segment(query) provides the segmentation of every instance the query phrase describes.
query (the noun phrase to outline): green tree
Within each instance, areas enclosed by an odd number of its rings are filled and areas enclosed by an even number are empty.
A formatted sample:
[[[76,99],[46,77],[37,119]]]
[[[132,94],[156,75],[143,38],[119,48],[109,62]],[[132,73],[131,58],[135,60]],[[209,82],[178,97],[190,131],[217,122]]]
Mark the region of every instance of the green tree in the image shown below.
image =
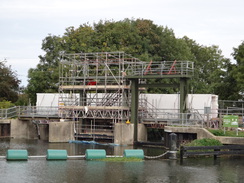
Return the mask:
[[[61,47],[61,43],[62,39],[61,38],[57,36],[53,36],[49,35],[44,39],[42,45],[42,49],[47,53],[43,56],[39,56],[40,61],[36,68],[33,68],[29,69],[28,74],[28,79],[29,77],[28,84],[26,90],[26,92],[28,95],[31,101],[31,103],[35,105],[36,97],[36,93],[49,93],[57,92],[58,90],[59,72],[58,67],[60,59],[60,54],[59,54],[62,49]]]
[[[228,74],[228,69],[231,69],[230,65],[230,60],[226,58],[222,55],[222,51],[218,48],[219,47],[214,45],[212,46],[206,46],[200,45],[193,40],[192,40],[187,37],[182,38],[187,42],[188,47],[190,48],[192,53],[194,56],[192,60],[193,62],[194,60],[194,76],[191,82],[191,88],[193,93],[200,93],[217,94],[221,95],[219,97],[223,99],[227,96],[223,93],[221,93],[222,89],[225,88],[225,83],[228,79],[227,80]]]
[[[175,37],[173,30],[156,25],[150,20],[139,19],[135,20],[123,19],[125,20],[114,22],[116,21],[101,21],[92,25],[86,24],[81,25],[76,29],[72,27],[67,28],[63,36],[58,36],[48,35],[43,41],[42,48],[45,52],[45,56],[39,56],[40,61],[36,68],[29,70],[28,79],[29,77],[29,83],[27,87],[27,91],[34,105],[36,98],[36,93],[45,92],[58,92],[58,64],[61,58],[59,52],[63,51],[67,53],[94,52],[113,51],[125,51],[126,53],[145,61],[154,60],[162,60],[163,58],[167,60],[180,59],[188,59],[192,56],[190,50],[184,41]]]
[[[20,81],[17,77],[17,73],[12,70],[11,66],[6,66],[6,60],[2,61],[0,61],[0,102],[3,101],[7,101],[16,102],[18,98],[18,92]]]
[[[216,46],[203,46],[186,37],[182,38],[176,38],[172,29],[154,24],[153,21],[144,19],[125,19],[121,21],[100,21],[92,25],[86,24],[81,25],[77,28],[71,27],[67,28],[63,36],[48,35],[43,41],[42,48],[45,52],[45,55],[39,57],[40,61],[36,68],[29,70],[29,83],[26,90],[31,97],[32,104],[35,102],[36,93],[41,92],[58,92],[58,65],[61,58],[60,52],[68,53],[95,52],[123,51],[144,61],[148,61],[153,60],[157,61],[166,60],[187,60],[194,61],[195,65],[195,75],[191,82],[191,86],[193,93],[216,93],[222,91],[223,85],[227,80],[227,69],[231,69],[232,67],[228,65],[229,59],[224,58],[221,53],[221,50]],[[155,93],[169,93],[176,92],[178,89],[170,89],[152,88],[147,91]],[[158,80],[151,80],[148,82],[153,83],[158,82]],[[175,82],[170,80],[165,80],[166,83]]]
[[[236,66],[233,70],[233,77],[235,78],[236,82],[236,86],[235,86],[237,89],[239,94],[243,96],[242,97],[244,96],[244,41],[236,48],[234,48],[233,56],[236,61]],[[240,99],[240,95],[238,98]]]
[[[227,66],[227,68],[225,71],[225,77],[223,77],[221,82],[220,83],[216,83],[215,89],[216,93],[217,94],[219,95],[219,99],[222,100],[237,100],[240,98],[236,80],[234,77],[234,70],[236,67],[236,65],[231,63],[230,62]]]

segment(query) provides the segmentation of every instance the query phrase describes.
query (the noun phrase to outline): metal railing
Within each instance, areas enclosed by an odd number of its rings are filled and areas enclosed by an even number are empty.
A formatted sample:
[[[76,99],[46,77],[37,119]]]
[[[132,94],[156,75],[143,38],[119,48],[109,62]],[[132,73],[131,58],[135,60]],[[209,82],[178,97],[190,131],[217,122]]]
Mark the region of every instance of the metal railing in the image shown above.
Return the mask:
[[[195,127],[193,126],[198,127],[204,127],[204,121],[203,119],[199,119],[198,114],[194,113],[182,113],[174,114],[170,113],[172,114],[168,114],[167,125],[170,126],[188,126]]]
[[[138,115],[141,120],[141,122],[151,122],[158,123],[162,122],[165,123],[170,126],[192,126],[203,127],[204,125],[204,120],[200,115],[199,113],[178,113],[178,111],[177,109],[174,113],[173,110],[159,109],[153,109],[155,110],[150,113],[148,113],[144,111],[140,112],[139,115]]]
[[[4,119],[13,118],[17,117],[17,108],[19,107],[14,106],[16,107],[13,107],[5,109],[0,109],[0,119]]]
[[[155,75],[193,75],[194,69],[194,63],[190,61],[166,61],[154,62],[150,61],[152,62],[143,62],[134,64],[132,68],[131,66],[127,71],[128,74],[126,75],[132,76],[136,76]]]
[[[53,107],[51,106],[19,106],[15,109],[17,109],[17,116],[19,117],[36,118],[46,118],[55,117],[59,117],[59,113],[58,106]]]
[[[179,113],[179,110],[167,109],[160,109],[146,105],[144,110],[139,110],[138,113],[139,122],[143,122],[158,123],[163,122],[171,126],[192,126],[192,127],[196,126],[205,127],[207,121],[210,121],[210,124],[215,123],[216,129],[220,126],[219,124],[223,115],[238,115],[243,118],[243,108],[233,108],[227,110],[219,109],[216,113],[204,114],[203,111],[197,112],[192,111],[188,113]],[[63,110],[62,110],[57,106],[53,107],[47,106],[16,106],[6,109],[0,109],[0,119],[7,119],[19,117],[20,118],[40,118],[44,119],[51,118],[59,118],[63,117],[62,114]],[[104,116],[107,117],[108,113],[106,109]],[[76,116],[78,118],[82,118],[86,115]],[[100,108],[99,113],[104,112]],[[114,113],[109,116],[113,117],[115,115]],[[70,115],[69,118],[74,118],[74,116]],[[96,115],[94,113],[94,117],[96,118]],[[123,115],[121,112],[121,117]],[[211,122],[212,118],[214,120]],[[96,113],[96,111],[93,112]],[[70,112],[72,111],[67,111]]]
[[[244,116],[244,108],[240,107],[228,107],[225,109],[221,109],[219,110],[219,114],[224,115],[233,115]]]

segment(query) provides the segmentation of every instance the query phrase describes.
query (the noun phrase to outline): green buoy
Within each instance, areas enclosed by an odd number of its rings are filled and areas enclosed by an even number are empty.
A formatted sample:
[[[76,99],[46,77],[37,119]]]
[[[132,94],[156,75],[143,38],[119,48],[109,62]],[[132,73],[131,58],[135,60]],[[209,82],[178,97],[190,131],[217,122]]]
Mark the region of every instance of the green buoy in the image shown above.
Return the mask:
[[[106,158],[106,151],[103,149],[87,149],[85,153],[85,157],[87,160],[96,159],[101,159]]]
[[[127,149],[125,150],[124,151],[124,157],[131,158],[133,157],[134,158],[144,159],[144,151],[141,149]]]
[[[67,150],[58,150],[48,149],[47,151],[47,155],[46,159],[49,160],[67,160],[68,155],[67,154]]]
[[[28,160],[28,154],[27,150],[20,150],[11,149],[7,150],[7,152],[6,159],[9,160],[13,161],[18,160]]]

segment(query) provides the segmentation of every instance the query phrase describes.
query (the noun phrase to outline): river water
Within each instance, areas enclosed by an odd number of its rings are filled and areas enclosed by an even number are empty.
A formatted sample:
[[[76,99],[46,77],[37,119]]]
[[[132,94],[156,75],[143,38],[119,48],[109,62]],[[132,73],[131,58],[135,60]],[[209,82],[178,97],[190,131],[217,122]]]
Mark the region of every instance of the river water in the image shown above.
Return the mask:
[[[241,157],[234,157],[228,158],[222,157],[215,160],[212,157],[208,158],[193,158],[184,159],[183,164],[182,164],[177,160],[159,159],[155,160],[145,160],[141,162],[110,162],[94,161],[78,160],[56,161],[47,161],[42,158],[30,159],[27,161],[7,161],[4,159],[0,159],[0,183],[66,183],[120,183],[172,183],[193,183],[197,182],[202,183],[244,183],[244,156]],[[46,155],[47,149],[66,149],[69,155],[84,155],[86,149],[105,149],[108,156],[109,155],[122,155],[125,148],[126,149],[130,149],[133,147],[127,146],[118,146],[64,143],[50,143],[39,140],[32,140],[0,139],[0,156],[5,156],[7,149],[27,149],[29,156]],[[143,148],[145,155],[158,155],[164,152],[161,148]]]

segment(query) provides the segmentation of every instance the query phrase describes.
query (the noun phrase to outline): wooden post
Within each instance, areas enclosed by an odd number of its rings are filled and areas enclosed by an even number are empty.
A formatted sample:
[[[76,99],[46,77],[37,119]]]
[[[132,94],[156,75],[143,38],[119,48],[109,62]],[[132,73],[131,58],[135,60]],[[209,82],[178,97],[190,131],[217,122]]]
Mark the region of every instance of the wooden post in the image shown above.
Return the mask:
[[[218,156],[217,154],[214,154],[214,160],[216,160]],[[219,149],[215,149],[213,150],[219,152],[221,150]]]
[[[183,163],[183,159],[185,150],[184,151],[184,146],[181,146],[180,149],[180,163],[182,164]]]

